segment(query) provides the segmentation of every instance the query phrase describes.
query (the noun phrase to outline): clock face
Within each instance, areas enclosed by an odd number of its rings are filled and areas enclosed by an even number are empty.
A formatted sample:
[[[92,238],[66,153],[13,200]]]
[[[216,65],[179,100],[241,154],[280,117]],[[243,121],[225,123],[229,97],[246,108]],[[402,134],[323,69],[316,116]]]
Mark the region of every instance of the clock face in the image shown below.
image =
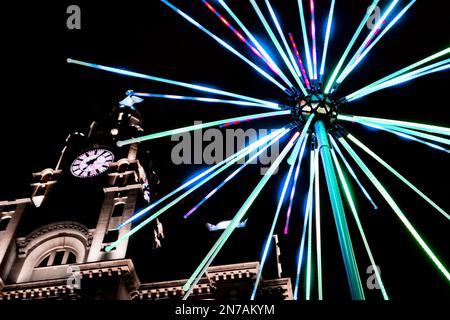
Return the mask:
[[[114,155],[111,151],[104,149],[99,148],[97,149],[92,149],[83,153],[76,158],[71,165],[70,170],[72,174],[76,177],[81,178],[86,178],[95,177],[103,173],[108,169],[110,164],[114,162]]]

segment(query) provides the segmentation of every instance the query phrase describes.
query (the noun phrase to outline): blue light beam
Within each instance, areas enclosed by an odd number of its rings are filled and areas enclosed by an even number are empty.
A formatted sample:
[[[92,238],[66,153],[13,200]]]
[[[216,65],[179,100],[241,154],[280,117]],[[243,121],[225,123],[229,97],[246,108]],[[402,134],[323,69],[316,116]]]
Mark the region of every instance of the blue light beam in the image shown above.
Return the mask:
[[[396,16],[382,32],[363,52],[358,55],[356,55],[346,70],[345,69],[340,78],[341,78],[339,82],[343,82],[348,75],[353,71],[368,54],[374,47],[384,36],[388,32],[403,16],[412,6],[417,0],[413,0]]]
[[[146,93],[128,91],[127,93],[132,96],[135,96],[144,98],[167,99],[172,100],[195,101],[209,103],[229,104],[234,105],[246,107],[258,107],[277,110],[282,109],[279,107],[275,107],[272,105],[265,105],[258,103],[250,102],[246,101],[228,100],[219,99],[213,98],[199,97],[185,96],[164,94]]]
[[[289,94],[290,91],[271,76],[240,53],[230,45],[214,34],[200,24],[189,16],[166,0],[160,0],[165,4],[179,14],[189,22],[204,32],[208,35],[215,40],[226,49],[234,54],[249,65],[264,77],[274,84],[284,92]]]
[[[313,188],[315,176],[314,157],[314,150],[311,150],[310,159],[310,185],[308,190],[307,203],[306,209],[304,214],[304,218],[302,234],[301,239],[298,256],[297,265],[296,278],[294,288],[294,300],[298,300],[298,293],[299,283],[303,261],[305,241],[306,239],[306,234],[309,222],[311,220],[312,210],[312,206]]]
[[[326,32],[325,36],[324,47],[321,65],[320,71],[320,75],[322,79],[325,73],[326,63],[326,61],[328,50],[330,37],[333,24],[333,18],[334,14],[335,2],[337,0],[332,0],[330,8],[329,13]]]
[[[148,213],[160,204],[179,192],[191,186],[196,182],[200,183],[202,178],[206,178],[221,168],[221,167],[230,163],[235,163],[237,158],[241,158],[244,153],[246,155],[252,153],[265,143],[267,143],[272,139],[283,133],[286,129],[280,129],[261,139],[253,143],[245,148],[234,154],[203,172],[197,175],[168,194],[149,206],[145,208],[134,214],[130,217],[124,222],[117,226],[116,229],[119,229],[126,225],[135,221]]]
[[[183,287],[186,293],[182,300],[186,300],[204,273],[210,265],[228,239],[236,228],[260,193],[272,176],[288,153],[292,148],[299,135],[298,131],[292,138],[280,154],[273,163],[269,169],[250,195],[221,236],[199,266],[194,272],[190,278]]]
[[[220,95],[231,97],[239,99],[272,106],[277,108],[279,104],[259,99],[246,96],[225,91],[207,87],[163,78],[143,74],[119,68],[110,67],[101,65],[68,58],[67,61],[69,63],[87,67],[109,72],[121,75],[148,80],[154,81],[187,88],[199,91]]]
[[[222,0],[217,0],[239,26],[247,36],[248,36],[255,46],[259,51],[266,59],[266,60],[270,62],[273,68],[274,67],[275,68],[279,75],[292,89],[293,85],[279,67],[274,61],[272,57],[271,57],[260,43],[253,35],[237,16],[226,3]]]
[[[295,168],[295,162],[291,162],[282,190],[278,203],[274,218],[268,236],[267,235],[262,255],[261,260],[256,279],[254,285],[251,297],[252,302],[255,299],[263,271],[272,242],[273,237],[278,219],[281,211],[281,209],[286,197],[288,187],[290,183],[294,168]],[[295,148],[291,155],[294,156],[300,161],[304,151],[308,138],[307,134],[303,139],[300,137],[297,145],[301,145],[301,151]]]

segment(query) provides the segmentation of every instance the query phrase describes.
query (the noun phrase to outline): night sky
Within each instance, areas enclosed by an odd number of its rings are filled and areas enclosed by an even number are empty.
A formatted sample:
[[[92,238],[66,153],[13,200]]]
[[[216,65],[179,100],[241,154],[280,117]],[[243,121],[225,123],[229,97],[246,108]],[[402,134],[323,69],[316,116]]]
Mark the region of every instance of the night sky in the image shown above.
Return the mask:
[[[92,120],[104,118],[125,96],[126,90],[171,94],[200,95],[196,92],[142,80],[129,78],[65,63],[68,57],[192,83],[201,84],[273,101],[285,102],[285,95],[248,66],[160,2],[131,0],[115,4],[105,1],[71,1],[20,3],[11,4],[2,13],[2,95],[3,103],[0,130],[2,156],[0,160],[0,199],[9,200],[27,196],[32,173],[48,167],[55,167],[66,136],[73,131],[87,130]],[[207,232],[204,224],[232,218],[261,177],[257,166],[251,166],[186,221],[182,216],[222,180],[217,179],[166,213],[162,220],[167,238],[158,253],[151,250],[151,230],[145,230],[131,241],[130,252],[142,281],[171,280],[189,277],[219,235]],[[357,196],[357,204],[365,231],[389,294],[394,299],[421,298],[450,298],[450,286],[370,183],[362,180],[380,208],[375,212],[364,197]],[[399,23],[389,32],[339,90],[338,95],[346,95],[392,72],[448,47],[450,4],[445,1],[418,1]],[[402,86],[382,91],[348,105],[342,112],[360,115],[414,121],[450,127],[450,115],[447,95],[450,77],[444,72],[419,79]],[[450,175],[448,154],[384,133],[345,124],[348,129],[428,195],[445,210],[450,211],[449,187]],[[248,213],[248,227],[235,232],[213,264],[221,264],[258,260],[275,211],[280,188],[288,168],[284,163],[279,173],[272,178]],[[450,265],[448,221],[402,183],[358,150],[360,155],[381,180],[410,220],[449,269]],[[215,105],[157,100],[147,100],[138,107],[143,116],[145,132],[155,132],[192,124],[194,120],[208,121],[261,112],[260,108],[248,109],[225,105]],[[322,214],[324,299],[348,299],[349,295],[332,213],[325,199]],[[173,165],[170,155],[175,143],[166,138],[142,144],[150,150],[154,168],[161,180],[157,196],[166,194],[204,167],[200,165]],[[329,47],[328,72],[336,64],[371,1],[347,1],[337,1],[334,31]],[[284,209],[277,230],[280,238],[284,276],[293,276],[300,236],[302,215],[307,185],[305,175],[301,176],[289,236],[282,235]],[[253,59],[246,48],[198,1],[173,0],[174,4]],[[303,48],[296,1],[272,0],[285,31],[295,33],[299,48]],[[270,49],[278,64],[282,64],[249,3],[237,0],[228,2],[246,24]],[[370,264],[353,220],[348,213],[349,225],[360,270],[364,271]],[[82,30],[66,29],[66,7],[77,3],[82,9]],[[321,48],[329,1],[317,1],[318,42]],[[241,128],[277,128],[287,124],[287,119],[273,119],[246,124]],[[366,295],[380,300],[380,293],[373,291]],[[266,277],[273,277],[273,268],[269,267]],[[400,8],[410,1],[401,0]],[[390,2],[381,0],[382,8]],[[322,198],[326,199],[327,193],[323,188]],[[360,191],[353,185],[354,194]],[[363,283],[368,278],[362,273]]]

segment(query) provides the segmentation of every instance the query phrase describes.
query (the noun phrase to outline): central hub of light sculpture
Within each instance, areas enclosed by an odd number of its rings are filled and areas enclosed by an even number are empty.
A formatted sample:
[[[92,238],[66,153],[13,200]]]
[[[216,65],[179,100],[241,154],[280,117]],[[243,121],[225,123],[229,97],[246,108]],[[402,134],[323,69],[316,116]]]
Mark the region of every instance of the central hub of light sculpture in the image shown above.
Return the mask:
[[[311,93],[310,95],[302,97],[298,99],[298,103],[292,108],[292,114],[294,122],[300,127],[304,126],[312,115],[315,117],[312,121],[313,124],[319,120],[323,122],[327,129],[331,128],[336,123],[338,114],[338,105],[331,96],[321,93]]]

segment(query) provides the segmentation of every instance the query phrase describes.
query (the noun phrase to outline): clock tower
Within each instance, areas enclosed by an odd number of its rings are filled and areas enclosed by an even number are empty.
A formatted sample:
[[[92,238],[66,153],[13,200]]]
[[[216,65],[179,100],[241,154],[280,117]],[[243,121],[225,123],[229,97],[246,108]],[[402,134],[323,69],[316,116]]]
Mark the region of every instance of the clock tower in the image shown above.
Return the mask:
[[[127,97],[116,106],[104,121],[92,123],[88,130],[77,131],[69,135],[54,168],[48,168],[33,174],[30,196],[13,201],[0,201],[0,300],[64,299],[109,300],[144,300],[181,299],[185,294],[183,287],[187,280],[181,279],[141,284],[133,263],[141,261],[135,254],[149,254],[140,250],[129,250],[132,245],[126,239],[111,251],[105,249],[132,228],[130,224],[119,229],[115,229],[137,210],[149,204],[159,180],[150,167],[149,153],[136,143],[125,147],[117,147],[117,142],[142,135],[142,119],[134,105],[142,101],[136,97]],[[259,262],[252,262],[209,267],[191,295],[194,299],[246,299],[250,296],[259,266]],[[282,278],[264,280],[260,281],[259,296],[270,297],[277,300],[292,299],[292,288],[290,278]],[[147,248],[158,249],[164,237],[162,224],[157,219],[149,232]]]
[[[134,268],[131,260],[126,259],[128,241],[123,242],[110,252],[106,252],[105,248],[129,230],[131,224],[116,231],[116,226],[122,223],[137,209],[149,203],[153,187],[159,182],[157,176],[149,167],[151,162],[148,153],[140,150],[138,143],[125,147],[117,147],[117,141],[137,136],[143,131],[141,117],[134,105],[142,101],[135,97],[127,97],[115,107],[105,121],[93,122],[88,130],[75,132],[68,136],[56,166],[33,174],[30,198],[9,202],[0,202],[1,217],[0,242],[0,287],[6,283],[12,283],[18,286],[41,281],[66,281],[71,278],[73,270],[68,270],[68,266],[76,263],[78,276],[83,277],[83,267],[87,270],[88,276],[108,274],[113,281],[107,285],[116,287],[101,293],[96,291],[97,285],[91,285],[89,291],[82,295],[103,298],[121,299],[120,295],[129,296],[132,288]],[[162,237],[161,225],[154,228],[161,231],[155,233],[154,240],[159,244]],[[72,290],[72,294],[76,294],[77,290]],[[129,277],[124,280],[125,273]]]

